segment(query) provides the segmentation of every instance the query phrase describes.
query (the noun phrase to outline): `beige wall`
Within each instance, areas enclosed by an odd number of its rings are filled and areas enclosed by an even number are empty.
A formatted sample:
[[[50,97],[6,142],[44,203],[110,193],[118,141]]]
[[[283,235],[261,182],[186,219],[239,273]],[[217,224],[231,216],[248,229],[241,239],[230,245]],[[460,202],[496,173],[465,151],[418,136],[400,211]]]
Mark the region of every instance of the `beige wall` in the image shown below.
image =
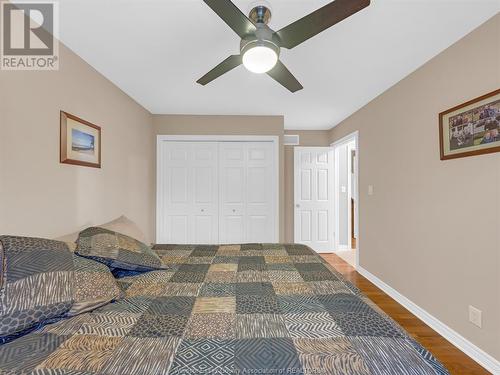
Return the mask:
[[[154,132],[158,135],[263,135],[278,136],[280,144],[279,171],[280,171],[279,182],[280,200],[279,204],[280,234],[280,241],[283,241],[285,232],[284,207],[285,198],[283,193],[285,176],[284,173],[284,149],[283,145],[284,121],[283,116],[228,116],[182,115],[153,115]]]
[[[284,164],[285,188],[284,192],[285,198],[285,242],[294,242],[294,150],[293,152],[294,146],[285,146],[284,155],[285,160]],[[286,130],[284,134],[296,134],[300,136],[300,146],[327,146],[330,144],[329,139],[329,131],[325,130],[309,131],[302,131]]]
[[[152,137],[152,120],[150,114],[68,49],[60,44],[60,70],[51,72],[0,71],[0,233],[32,236],[51,237],[59,236],[76,230],[83,226],[101,223],[125,214],[137,222],[148,235],[152,237],[153,219],[154,144]],[[74,114],[102,127],[102,169],[89,168],[59,163],[59,110]]]
[[[500,197],[500,153],[445,161],[439,159],[438,113],[465,101],[500,88],[500,16],[498,15],[442,53],[350,117],[331,131],[331,141],[359,129],[360,213],[360,265],[493,356],[500,360]],[[469,303],[483,311],[483,328],[478,328],[468,322],[468,307]],[[374,185],[374,196],[367,196],[368,184]]]

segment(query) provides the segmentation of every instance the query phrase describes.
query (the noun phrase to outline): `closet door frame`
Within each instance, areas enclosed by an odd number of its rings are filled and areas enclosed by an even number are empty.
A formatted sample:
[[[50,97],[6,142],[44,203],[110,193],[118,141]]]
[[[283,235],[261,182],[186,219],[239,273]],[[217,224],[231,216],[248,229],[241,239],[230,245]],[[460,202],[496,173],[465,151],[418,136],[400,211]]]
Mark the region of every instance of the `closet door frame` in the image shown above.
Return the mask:
[[[161,218],[163,214],[158,204],[161,200],[161,193],[163,190],[162,182],[163,164],[161,157],[160,149],[162,142],[169,141],[210,142],[271,142],[273,146],[274,166],[273,180],[271,181],[273,193],[274,212],[273,213],[275,219],[274,238],[274,242],[279,242],[280,214],[279,206],[280,202],[279,185],[279,136],[239,135],[157,135],[157,147],[156,152],[157,156],[156,177],[156,201],[155,205],[156,211],[156,233],[155,235],[156,243],[159,243]]]

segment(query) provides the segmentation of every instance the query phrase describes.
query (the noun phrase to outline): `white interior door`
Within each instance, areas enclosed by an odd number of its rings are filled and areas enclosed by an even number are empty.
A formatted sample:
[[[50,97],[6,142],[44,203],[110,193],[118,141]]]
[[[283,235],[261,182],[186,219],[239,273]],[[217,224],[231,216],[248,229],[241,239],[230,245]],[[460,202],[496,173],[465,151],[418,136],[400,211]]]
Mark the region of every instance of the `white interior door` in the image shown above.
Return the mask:
[[[275,222],[276,218],[275,201],[275,189],[273,144],[269,142],[221,142],[219,146],[220,196],[220,243],[275,242]]]
[[[294,217],[294,232],[295,242],[305,244],[319,252],[334,251],[334,164],[333,149],[329,147],[294,147],[294,198],[295,202]]]
[[[158,187],[158,209],[157,238],[158,243],[173,243],[182,244],[191,243],[200,244],[219,243],[218,170],[218,142],[172,142],[164,141],[159,144],[158,173],[159,182]]]

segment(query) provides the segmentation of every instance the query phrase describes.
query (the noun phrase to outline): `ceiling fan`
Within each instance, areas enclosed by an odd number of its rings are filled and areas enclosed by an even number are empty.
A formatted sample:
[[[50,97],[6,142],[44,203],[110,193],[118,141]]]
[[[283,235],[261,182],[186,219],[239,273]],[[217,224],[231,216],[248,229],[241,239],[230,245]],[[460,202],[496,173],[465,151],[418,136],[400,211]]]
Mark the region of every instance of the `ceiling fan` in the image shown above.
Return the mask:
[[[283,28],[276,32],[267,26],[271,16],[269,8],[263,5],[256,6],[250,12],[249,17],[245,16],[231,0],[203,0],[232,30],[241,37],[240,54],[230,56],[198,80],[198,84],[205,85],[238,66],[242,64],[250,71],[254,73],[266,73],[290,91],[295,92],[304,88],[279,59],[280,48],[291,49],[371,4],[369,0],[336,0]]]

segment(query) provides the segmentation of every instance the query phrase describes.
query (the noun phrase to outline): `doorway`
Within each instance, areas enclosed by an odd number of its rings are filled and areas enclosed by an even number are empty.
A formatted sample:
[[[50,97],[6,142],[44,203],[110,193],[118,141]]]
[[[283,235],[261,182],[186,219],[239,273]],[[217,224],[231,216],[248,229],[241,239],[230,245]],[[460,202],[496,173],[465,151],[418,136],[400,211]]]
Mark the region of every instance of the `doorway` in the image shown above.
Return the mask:
[[[335,240],[334,217],[334,164],[333,147],[294,147],[294,242],[307,245],[317,252],[331,252],[334,247]]]
[[[358,142],[358,132],[355,132],[337,141],[331,145],[334,153],[335,165],[334,171],[335,177],[334,195],[335,197],[334,211],[335,223],[335,239],[334,252],[352,266],[356,268],[359,263],[359,243],[358,226],[359,222],[358,175],[358,159],[359,155]]]

